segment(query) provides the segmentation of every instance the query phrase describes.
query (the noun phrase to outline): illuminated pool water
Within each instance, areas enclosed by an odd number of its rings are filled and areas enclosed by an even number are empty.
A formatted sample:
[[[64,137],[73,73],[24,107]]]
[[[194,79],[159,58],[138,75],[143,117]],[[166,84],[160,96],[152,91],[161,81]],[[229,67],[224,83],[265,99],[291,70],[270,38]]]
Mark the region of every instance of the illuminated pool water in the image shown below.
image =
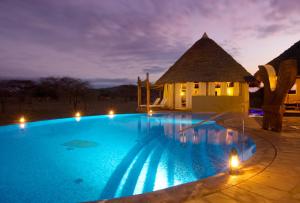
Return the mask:
[[[153,191],[201,179],[218,173],[227,170],[228,153],[235,146],[243,160],[248,159],[255,151],[255,144],[249,137],[243,136],[232,130],[223,128],[214,122],[210,122],[198,127],[187,130],[184,135],[178,133],[179,130],[202,120],[209,116],[193,114],[167,113],[165,114],[155,114],[150,117],[144,114],[129,114],[110,116],[99,116],[83,117],[79,119],[70,118],[28,123],[24,126],[14,125],[0,127],[0,202],[78,202],[126,196]]]

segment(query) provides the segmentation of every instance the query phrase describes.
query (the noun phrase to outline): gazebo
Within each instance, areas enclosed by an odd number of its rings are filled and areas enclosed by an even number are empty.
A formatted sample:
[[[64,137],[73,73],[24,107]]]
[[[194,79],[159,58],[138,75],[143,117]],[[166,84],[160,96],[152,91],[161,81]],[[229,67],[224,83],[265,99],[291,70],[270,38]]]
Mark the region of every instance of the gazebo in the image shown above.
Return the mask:
[[[248,72],[223,49],[205,33],[204,33],[201,39],[199,40],[180,57],[156,82],[155,85],[163,89],[163,98],[160,99],[165,102],[163,108],[167,109],[197,112],[223,112],[227,111],[234,112],[247,112],[249,107],[249,88],[248,83],[254,79],[250,73]]]

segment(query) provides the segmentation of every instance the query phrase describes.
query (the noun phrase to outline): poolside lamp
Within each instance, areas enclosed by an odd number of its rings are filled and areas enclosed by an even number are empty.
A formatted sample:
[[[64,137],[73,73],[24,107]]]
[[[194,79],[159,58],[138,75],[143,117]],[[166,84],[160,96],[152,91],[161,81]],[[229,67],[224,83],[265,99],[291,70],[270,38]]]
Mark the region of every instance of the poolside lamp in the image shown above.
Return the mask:
[[[115,113],[113,110],[111,110],[108,112],[108,116],[111,118],[113,118]]]
[[[233,174],[237,173],[238,170],[240,165],[240,162],[237,150],[234,148],[232,148],[229,156],[229,165],[230,173]]]
[[[76,112],[75,115],[75,119],[78,123],[81,119],[81,113],[80,112]]]
[[[21,118],[20,116],[19,122],[22,124],[24,124],[26,121],[25,117],[23,115]]]
[[[150,109],[148,113],[149,116],[152,116],[153,112],[154,111]]]
[[[20,116],[19,122],[20,124],[19,125],[21,129],[24,129],[25,127],[26,120],[24,116],[22,116],[21,118]]]

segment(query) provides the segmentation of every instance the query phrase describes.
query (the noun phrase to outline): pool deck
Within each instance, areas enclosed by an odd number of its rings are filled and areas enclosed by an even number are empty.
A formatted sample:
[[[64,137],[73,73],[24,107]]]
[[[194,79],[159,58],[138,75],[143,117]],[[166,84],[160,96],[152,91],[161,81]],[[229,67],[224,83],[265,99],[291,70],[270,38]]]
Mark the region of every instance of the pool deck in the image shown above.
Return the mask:
[[[254,139],[257,146],[257,151],[251,159],[245,162],[237,175],[231,175],[227,173],[223,173],[198,181],[150,193],[128,197],[117,199],[98,201],[99,202],[115,203],[123,202],[172,202],[201,203],[216,202],[220,203],[235,202],[247,202],[251,203],[268,202],[300,202],[300,117],[284,117],[284,123],[283,132],[279,133],[262,130],[260,126],[261,119],[257,118],[247,118],[245,121],[245,134],[250,135]],[[239,129],[241,125],[240,119],[231,117],[220,122],[223,126]]]

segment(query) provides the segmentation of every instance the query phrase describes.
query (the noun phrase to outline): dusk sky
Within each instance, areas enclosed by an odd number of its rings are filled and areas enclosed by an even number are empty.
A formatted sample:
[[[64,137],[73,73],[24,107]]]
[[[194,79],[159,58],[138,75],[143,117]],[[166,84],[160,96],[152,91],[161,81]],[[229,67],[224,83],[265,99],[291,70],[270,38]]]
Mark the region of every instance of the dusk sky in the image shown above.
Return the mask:
[[[300,40],[300,0],[294,0],[238,0],[114,0],[0,0],[0,77],[27,78],[32,78],[52,76],[66,76],[87,79],[98,85],[122,84],[135,82],[138,75],[145,77],[145,72],[150,72],[151,81],[154,81],[176,61],[205,32],[228,52],[251,73],[255,72],[258,65],[266,63]]]

